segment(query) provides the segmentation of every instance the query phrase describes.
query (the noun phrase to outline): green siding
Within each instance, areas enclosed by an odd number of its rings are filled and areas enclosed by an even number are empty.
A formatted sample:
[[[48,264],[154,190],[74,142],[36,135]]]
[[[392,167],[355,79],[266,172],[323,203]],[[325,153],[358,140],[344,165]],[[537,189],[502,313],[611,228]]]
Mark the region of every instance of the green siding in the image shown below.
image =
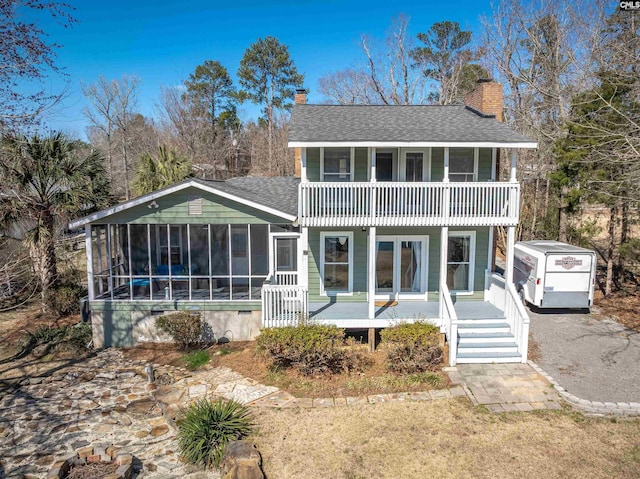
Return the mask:
[[[308,260],[309,282],[309,301],[325,301],[327,296],[320,296],[320,275],[319,270],[321,249],[320,236],[320,231],[354,231],[354,284],[352,296],[338,296],[335,301],[365,301],[367,288],[367,258],[368,232],[363,232],[359,230],[338,229],[309,229],[309,251]],[[429,298],[439,290],[440,251],[441,243],[441,228],[405,227],[378,227],[376,235],[416,235],[429,237],[428,268],[428,284]],[[475,293],[472,295],[460,296],[461,299],[483,299],[485,272],[487,265],[489,234],[489,227],[482,227],[478,228],[449,228],[449,232],[462,231],[476,231],[474,274],[474,287]]]
[[[307,177],[309,181],[316,182],[320,181],[320,148],[306,148]]]
[[[444,148],[432,148],[431,153],[431,173],[430,177],[431,181],[438,182],[442,182],[444,175]]]
[[[364,182],[369,181],[368,148],[355,148],[355,156],[354,177],[354,181],[359,182]]]
[[[236,301],[193,301],[189,302],[181,301],[106,301],[94,300],[89,303],[91,311],[110,311],[133,312],[158,311],[200,310],[203,311],[248,311],[261,310],[261,301],[248,301],[244,302]]]
[[[343,295],[336,296],[336,301],[366,301],[367,281],[367,232],[363,232],[359,229],[355,230],[336,228],[330,229],[309,229],[309,236],[308,272],[309,280],[309,301],[325,301],[327,296],[320,296],[320,284],[321,282],[319,268],[322,251],[322,247],[320,243],[320,233],[323,231],[331,232],[338,231],[352,231],[354,239],[353,243],[353,259],[354,263],[353,280],[353,294],[349,296]]]
[[[147,204],[140,205],[112,215],[107,218],[94,222],[101,224],[122,224],[126,223],[143,224],[196,224],[200,223],[223,224],[260,224],[289,222],[279,217],[231,200],[194,188],[189,188],[155,200],[159,208],[148,208]],[[203,198],[202,215],[188,215],[188,199],[189,195],[196,195]]]
[[[478,169],[478,181],[486,181],[491,180],[492,172],[492,148],[479,148]]]

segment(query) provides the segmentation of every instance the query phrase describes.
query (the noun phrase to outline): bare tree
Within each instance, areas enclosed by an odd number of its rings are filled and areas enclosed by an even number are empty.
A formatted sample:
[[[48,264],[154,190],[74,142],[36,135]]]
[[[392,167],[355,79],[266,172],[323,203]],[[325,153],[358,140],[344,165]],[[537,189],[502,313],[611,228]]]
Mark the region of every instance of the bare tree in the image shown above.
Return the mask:
[[[425,78],[414,65],[410,55],[413,45],[411,38],[408,33],[409,17],[400,15],[392,20],[383,42],[365,34],[359,39],[363,57],[356,66],[325,75],[319,81],[319,90],[331,101],[341,104],[420,104],[426,102]]]
[[[552,190],[550,175],[556,168],[554,144],[563,133],[562,126],[567,119],[569,102],[575,93],[593,81],[593,66],[591,55],[598,40],[596,31],[602,25],[604,2],[593,0],[578,10],[569,0],[543,0],[538,2],[529,1],[515,2],[502,1],[493,5],[491,16],[483,18],[485,62],[505,88],[505,120],[520,131],[538,140],[540,149],[520,155],[520,173],[523,180],[522,224],[520,232],[522,238],[551,237],[567,240],[567,203],[562,190],[557,198]]]
[[[85,109],[85,114],[94,127],[105,134],[107,141],[107,153],[110,169],[112,183],[116,173],[113,167],[113,158],[116,140],[119,146],[119,155],[122,162],[122,168],[125,198],[129,200],[131,196],[130,185],[130,176],[132,169],[129,147],[133,136],[133,127],[132,120],[136,106],[136,90],[140,82],[138,77],[125,75],[121,79],[107,80],[102,76],[95,84],[82,87],[83,94],[90,100],[92,107]]]
[[[56,104],[61,99],[61,94],[49,93],[43,84],[48,74],[63,74],[63,70],[55,64],[56,52],[60,45],[47,41],[48,34],[39,26],[41,20],[40,15],[47,15],[64,28],[72,26],[76,21],[69,12],[73,8],[66,3],[44,0],[0,0],[0,103],[0,132],[7,133],[34,122],[39,114]]]

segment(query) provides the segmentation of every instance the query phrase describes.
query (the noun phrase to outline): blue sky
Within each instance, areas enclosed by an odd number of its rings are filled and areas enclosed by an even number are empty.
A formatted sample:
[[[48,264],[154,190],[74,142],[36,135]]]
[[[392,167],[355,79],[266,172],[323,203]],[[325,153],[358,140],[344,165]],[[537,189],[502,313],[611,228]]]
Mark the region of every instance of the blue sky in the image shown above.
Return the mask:
[[[348,67],[359,57],[358,40],[362,33],[382,38],[390,24],[391,18],[401,13],[410,17],[410,34],[425,32],[435,21],[457,20],[463,28],[479,31],[479,15],[490,12],[489,2],[461,0],[420,2],[367,0],[363,1],[260,1],[226,2],[197,0],[185,1],[112,0],[108,2],[81,0],[67,0],[75,9],[74,15],[79,22],[70,29],[63,29],[48,19],[41,25],[50,35],[50,40],[61,45],[56,64],[64,68],[68,77],[50,76],[46,83],[53,93],[59,91],[68,83],[66,99],[45,118],[48,128],[63,131],[82,138],[87,124],[82,111],[86,103],[79,85],[95,82],[101,74],[110,79],[136,74],[142,80],[138,93],[139,112],[153,117],[160,95],[161,87],[178,85],[200,64],[207,60],[219,60],[234,77],[245,49],[258,38],[273,34],[286,45],[299,71],[305,74],[305,86],[310,89],[309,102],[322,102],[322,97],[317,90],[318,79],[325,74]],[[242,119],[256,118],[260,110],[247,102],[239,110]]]

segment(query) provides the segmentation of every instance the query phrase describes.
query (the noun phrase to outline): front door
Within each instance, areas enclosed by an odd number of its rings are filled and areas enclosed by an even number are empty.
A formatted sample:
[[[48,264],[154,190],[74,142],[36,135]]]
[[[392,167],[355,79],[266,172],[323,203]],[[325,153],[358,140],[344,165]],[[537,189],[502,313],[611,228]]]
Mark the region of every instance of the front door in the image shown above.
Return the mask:
[[[428,236],[381,236],[377,238],[376,245],[376,297],[385,299],[414,298],[426,299],[427,286],[428,252]]]
[[[292,236],[273,236],[273,268],[276,284],[283,285],[298,285],[298,236]]]

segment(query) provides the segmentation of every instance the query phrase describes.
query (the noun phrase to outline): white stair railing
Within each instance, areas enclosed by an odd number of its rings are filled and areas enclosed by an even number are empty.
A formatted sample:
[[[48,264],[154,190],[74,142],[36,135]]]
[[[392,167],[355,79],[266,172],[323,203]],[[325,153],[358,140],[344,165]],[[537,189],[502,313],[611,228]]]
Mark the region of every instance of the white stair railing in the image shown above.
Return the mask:
[[[519,297],[513,284],[507,284],[505,280],[501,275],[493,274],[489,277],[488,288],[485,293],[485,299],[497,308],[503,311],[521,356],[521,362],[526,363],[527,359],[529,327],[530,327],[530,319]]]
[[[458,331],[457,317],[452,299],[447,285],[442,283],[440,290],[443,306],[442,310],[444,327],[449,343],[449,366],[455,366],[456,362],[457,350]]]
[[[308,288],[294,285],[286,285],[271,284],[268,279],[262,286],[262,326],[266,328],[269,327],[277,327],[292,326],[297,324],[308,316]]]

